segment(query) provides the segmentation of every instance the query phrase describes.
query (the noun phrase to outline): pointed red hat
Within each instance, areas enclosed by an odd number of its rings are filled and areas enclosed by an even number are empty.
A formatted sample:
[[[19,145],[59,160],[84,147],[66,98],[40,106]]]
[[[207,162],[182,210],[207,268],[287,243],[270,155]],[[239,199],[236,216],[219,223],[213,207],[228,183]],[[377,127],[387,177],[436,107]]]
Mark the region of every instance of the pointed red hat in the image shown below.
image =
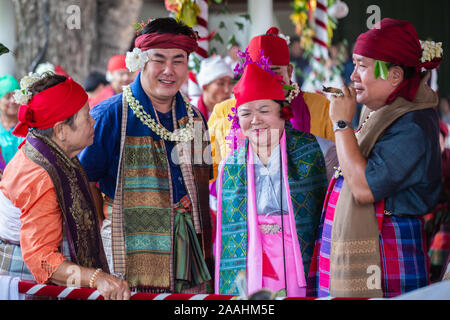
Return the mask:
[[[107,70],[108,72],[112,72],[120,70],[128,70],[126,66],[126,56],[124,55],[116,55],[112,57],[111,57],[108,63]]]
[[[245,69],[243,75],[237,84],[234,89],[235,96],[237,101],[236,106],[237,107],[249,102],[259,100],[276,100],[285,101],[285,96],[282,85],[276,77],[254,64],[248,64]]]
[[[287,41],[279,36],[279,28],[273,27],[267,31],[265,35],[257,36],[251,39],[248,48],[249,53],[253,61],[260,61],[261,57],[261,48],[263,51],[265,57],[268,57],[272,65],[276,65],[283,66],[290,64],[289,53],[289,49]]]

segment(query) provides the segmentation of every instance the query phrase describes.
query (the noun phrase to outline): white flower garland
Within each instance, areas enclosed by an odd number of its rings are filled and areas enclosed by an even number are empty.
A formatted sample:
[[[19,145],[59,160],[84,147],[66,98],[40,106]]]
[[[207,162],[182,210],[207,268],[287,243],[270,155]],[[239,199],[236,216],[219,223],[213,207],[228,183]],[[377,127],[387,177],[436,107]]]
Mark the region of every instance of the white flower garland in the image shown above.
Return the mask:
[[[291,104],[293,100],[297,97],[300,92],[300,90],[299,85],[295,82],[294,82],[290,85],[295,89],[291,90],[290,91],[288,97],[287,96],[286,101],[288,101],[289,104]]]
[[[437,43],[433,41],[421,41],[420,39],[420,41],[423,51],[422,59],[421,60],[423,63],[432,61],[435,58],[441,58],[443,54],[442,42]]]
[[[183,99],[186,105],[189,121],[185,128],[178,129],[173,132],[168,131],[165,127],[158,123],[145,111],[143,107],[138,100],[136,100],[132,93],[130,86],[126,86],[124,89],[124,93],[128,103],[130,107],[133,111],[137,118],[151,130],[158,135],[163,139],[167,141],[178,142],[188,142],[193,140],[194,136],[194,112],[190,103],[188,99],[182,94]]]

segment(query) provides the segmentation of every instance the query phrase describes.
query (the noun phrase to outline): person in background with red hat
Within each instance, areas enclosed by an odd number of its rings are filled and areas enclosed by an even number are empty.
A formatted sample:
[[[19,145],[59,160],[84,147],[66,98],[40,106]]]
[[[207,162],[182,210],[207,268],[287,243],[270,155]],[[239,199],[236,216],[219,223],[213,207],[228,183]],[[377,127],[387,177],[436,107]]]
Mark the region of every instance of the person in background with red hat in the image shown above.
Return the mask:
[[[332,124],[329,118],[329,101],[323,95],[312,93],[302,92],[297,84],[291,82],[292,75],[294,68],[290,61],[290,54],[287,40],[280,36],[278,29],[273,27],[268,30],[265,35],[257,36],[251,39],[247,49],[250,56],[253,61],[259,61],[261,57],[261,50],[266,58],[270,61],[272,70],[283,78],[284,83],[291,86],[291,90],[285,89],[285,99],[292,107],[293,117],[291,121],[294,129],[310,133],[326,139],[334,141],[334,134],[332,128]],[[230,99],[215,106],[212,114],[208,122],[210,133],[212,153],[214,164],[214,177],[213,182],[217,176],[217,168],[220,161],[230,153],[226,138],[229,134],[232,124],[228,117],[236,103],[236,99]]]
[[[121,279],[110,275],[101,239],[99,222],[87,179],[83,169],[77,158],[78,153],[93,142],[94,132],[94,121],[90,115],[87,95],[81,86],[70,78],[52,73],[28,76],[21,80],[21,88],[14,97],[22,103],[19,110],[19,122],[13,131],[14,135],[26,138],[17,153],[5,169],[0,186],[0,241],[1,265],[0,274],[27,279],[33,279],[40,284],[51,283],[64,286],[90,287],[98,289],[105,299],[130,299],[130,291],[127,283]]]
[[[206,284],[211,280],[212,266],[211,226],[208,197],[208,182],[211,173],[209,139],[203,141],[207,134],[207,125],[199,110],[192,106],[180,90],[188,75],[188,57],[197,47],[197,36],[191,28],[172,18],[159,18],[149,22],[137,36],[134,50],[126,55],[127,66],[131,72],[141,70],[134,82],[124,88],[124,92],[102,102],[92,109],[91,113],[96,122],[94,143],[81,153],[80,160],[85,169],[100,211],[103,201],[96,186],[98,181],[101,192],[108,197],[105,202],[106,216],[112,224],[110,241],[113,254],[110,266],[114,273],[123,275],[133,289],[149,292],[207,293]]]
[[[328,180],[327,173],[332,174],[333,168],[337,163],[333,142],[292,128],[291,120],[292,116],[291,106],[286,102],[281,77],[273,72],[268,65],[265,69],[251,61],[245,67],[243,75],[235,88],[236,108],[233,124],[237,126],[245,138],[245,142],[220,163],[217,181],[218,206],[217,210],[215,288],[216,294],[238,294],[238,275],[243,273],[246,279],[248,296],[264,288],[276,292],[277,296],[302,297],[306,296],[306,281]]]
[[[355,68],[351,77],[355,87],[342,87],[343,94],[332,97],[330,109],[330,117],[334,125],[337,151],[340,167],[330,185],[322,221],[322,225],[313,260],[310,281],[311,295],[342,297],[393,297],[429,285],[428,259],[424,229],[424,215],[434,208],[439,198],[442,174],[439,141],[439,121],[436,109],[439,96],[427,85],[428,75],[422,72],[423,68],[429,70],[438,66],[442,59],[442,43],[420,42],[414,26],[409,22],[386,18],[372,29],[358,37],[353,54]],[[366,106],[362,113],[363,124],[356,133],[350,125],[356,109],[357,102]]]
[[[122,92],[123,86],[127,86],[133,81],[135,77],[135,73],[131,72],[127,69],[125,60],[127,56],[123,55],[116,55],[111,57],[108,63],[106,77],[107,81],[111,84],[101,90],[97,95],[93,96],[89,103],[92,108],[101,102],[113,96]]]

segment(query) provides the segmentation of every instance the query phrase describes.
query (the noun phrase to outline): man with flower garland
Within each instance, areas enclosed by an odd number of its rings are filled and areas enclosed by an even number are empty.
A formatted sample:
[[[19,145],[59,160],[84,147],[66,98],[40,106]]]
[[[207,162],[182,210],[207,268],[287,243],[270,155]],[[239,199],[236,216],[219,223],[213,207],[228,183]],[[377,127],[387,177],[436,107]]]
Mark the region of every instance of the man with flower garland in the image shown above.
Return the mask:
[[[94,144],[83,151],[80,157],[97,200],[97,209],[101,212],[102,202],[96,183],[107,198],[103,210],[112,225],[112,262],[110,267],[114,273],[124,276],[131,288],[148,292],[207,293],[206,285],[212,276],[208,267],[212,266],[211,229],[208,202],[208,182],[211,172],[211,159],[203,159],[202,155],[208,156],[207,142],[202,141],[207,129],[206,122],[198,110],[190,105],[188,100],[179,90],[188,74],[188,56],[197,48],[197,37],[191,28],[171,18],[160,18],[149,22],[138,35],[133,52],[127,54],[127,65],[131,72],[141,70],[135,81],[120,94],[106,100],[92,109],[91,113],[96,122]]]
[[[342,87],[343,94],[332,98],[330,109],[330,117],[334,124],[337,150],[340,167],[330,185],[324,207],[320,233],[311,267],[309,287],[313,296],[354,297],[394,297],[425,286],[429,284],[429,263],[424,231],[424,215],[437,205],[441,182],[441,158],[439,142],[439,122],[437,113],[434,108],[438,103],[438,96],[427,84],[429,77],[421,71],[438,67],[442,59],[441,44],[421,43],[413,25],[409,22],[386,18],[372,29],[358,37],[354,50],[353,59],[355,66],[351,79],[354,83],[354,88]],[[363,124],[356,134],[350,125],[358,102],[366,106],[362,113]]]
[[[294,129],[313,134],[329,140],[334,141],[334,134],[332,128],[332,124],[329,118],[329,102],[325,96],[314,93],[302,92],[296,83],[291,83],[291,79],[294,68],[290,62],[288,42],[279,32],[278,28],[272,27],[267,31],[265,35],[257,36],[251,39],[246,52],[253,61],[261,61],[261,52],[270,64],[271,69],[282,77],[285,84],[290,88],[285,90],[286,99],[292,107],[293,118],[290,120]],[[236,99],[230,99],[215,106],[212,114],[208,122],[211,140],[212,153],[214,162],[214,177],[217,177],[217,169],[219,162],[231,152],[226,139],[229,134],[233,123],[227,118],[236,104]]]

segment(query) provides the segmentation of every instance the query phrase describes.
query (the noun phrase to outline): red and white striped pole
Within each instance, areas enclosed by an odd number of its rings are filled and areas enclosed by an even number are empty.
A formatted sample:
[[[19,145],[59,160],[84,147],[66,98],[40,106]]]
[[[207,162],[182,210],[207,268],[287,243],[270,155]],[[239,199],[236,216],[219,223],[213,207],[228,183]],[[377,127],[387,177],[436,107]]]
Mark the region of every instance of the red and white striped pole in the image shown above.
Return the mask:
[[[326,81],[326,62],[329,56],[328,47],[328,40],[329,42],[328,33],[328,11],[327,13],[328,0],[317,0],[317,6],[315,12],[314,20],[315,24],[315,32],[313,52],[313,65],[312,65],[314,76],[314,86],[317,91],[321,91],[321,84]]]
[[[193,29],[198,32],[199,37],[198,46],[196,50],[193,54],[197,60],[201,61],[209,56],[209,43],[212,37],[209,33],[208,19],[209,17],[209,8],[207,0],[196,0],[196,2],[200,8],[200,13],[197,17],[197,25],[194,26]],[[188,88],[188,94],[191,100],[197,101],[203,90],[199,87],[196,79],[197,73],[195,70],[189,71]],[[195,61],[191,57],[190,64],[191,68],[195,67]]]
[[[88,288],[78,288],[49,285],[38,284],[26,282],[19,282],[18,289],[21,294],[44,297],[56,298],[74,300],[105,300],[97,290]],[[130,300],[210,300],[208,301],[217,300],[231,300],[236,296],[228,295],[219,295],[197,294],[162,294],[140,293],[132,293]]]
[[[74,300],[104,300],[104,299],[97,290],[88,288],[75,288],[40,284],[25,282],[19,282],[18,287],[19,293],[27,295]],[[172,294],[132,293],[130,300],[186,300],[197,301],[201,300],[206,301],[226,301],[235,300],[238,296],[228,295],[200,294]],[[325,298],[283,298],[280,300],[370,300],[370,298],[336,298],[329,297]]]

